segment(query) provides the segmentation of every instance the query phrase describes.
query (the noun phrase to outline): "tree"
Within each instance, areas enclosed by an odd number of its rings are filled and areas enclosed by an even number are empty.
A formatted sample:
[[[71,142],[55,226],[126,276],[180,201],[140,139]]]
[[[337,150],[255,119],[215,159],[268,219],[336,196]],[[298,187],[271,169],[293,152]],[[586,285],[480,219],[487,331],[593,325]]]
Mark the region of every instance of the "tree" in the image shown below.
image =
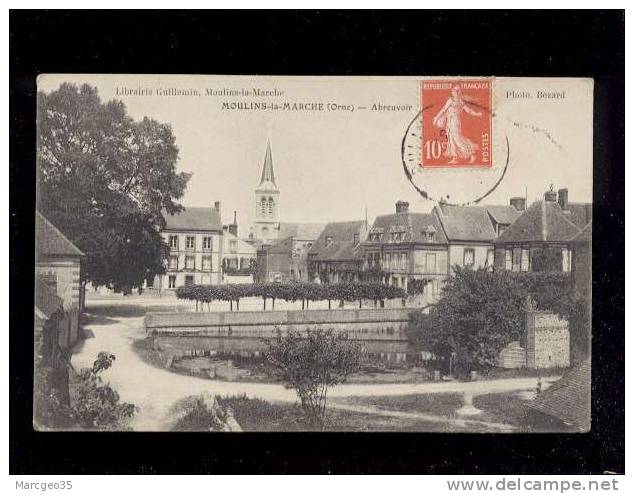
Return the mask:
[[[410,342],[415,349],[429,351],[445,361],[455,357],[456,371],[461,372],[490,368],[496,364],[499,353],[509,342],[521,340],[524,336],[523,319],[523,308],[528,296],[533,298],[540,310],[551,310],[561,314],[565,313],[569,296],[569,281],[566,273],[528,273],[494,272],[455,267],[455,275],[447,280],[440,301],[430,309],[430,314],[412,314],[407,333]]]
[[[183,196],[190,174],[176,172],[178,149],[170,126],[147,118],[136,122],[128,115],[124,103],[113,100],[103,104],[95,88],[85,84],[80,87],[65,82],[55,92],[38,94],[37,178],[38,208],[86,254],[81,281],[128,293],[164,270],[164,262],[167,252],[159,232],[166,224],[162,213],[175,214],[183,209],[176,201]]]
[[[337,333],[332,330],[314,329],[301,333],[290,330],[284,336],[278,328],[276,339],[268,342],[267,360],[272,364],[275,373],[290,387],[295,389],[308,422],[311,426],[324,427],[328,388],[344,382],[350,374],[358,370],[361,361],[362,351],[359,345],[348,340],[346,333]]]

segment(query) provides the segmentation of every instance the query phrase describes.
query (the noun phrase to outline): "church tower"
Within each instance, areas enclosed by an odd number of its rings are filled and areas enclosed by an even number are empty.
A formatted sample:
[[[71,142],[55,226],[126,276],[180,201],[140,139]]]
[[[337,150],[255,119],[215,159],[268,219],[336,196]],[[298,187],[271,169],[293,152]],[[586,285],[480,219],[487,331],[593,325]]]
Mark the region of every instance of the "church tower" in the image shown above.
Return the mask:
[[[277,238],[277,234],[279,227],[279,196],[280,192],[276,183],[275,178],[270,141],[267,141],[267,146],[260,181],[255,190],[255,203],[256,211],[254,227],[255,238],[259,239],[264,243],[268,243]]]

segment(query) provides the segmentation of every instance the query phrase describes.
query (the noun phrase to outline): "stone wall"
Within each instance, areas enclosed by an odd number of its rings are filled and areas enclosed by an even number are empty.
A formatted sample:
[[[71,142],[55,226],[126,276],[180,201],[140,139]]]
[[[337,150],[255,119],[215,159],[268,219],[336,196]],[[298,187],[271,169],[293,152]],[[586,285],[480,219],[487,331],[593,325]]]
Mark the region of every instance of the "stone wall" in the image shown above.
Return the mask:
[[[289,330],[304,331],[309,328],[322,328],[345,332],[351,340],[361,341],[367,352],[382,359],[394,361],[405,361],[408,345],[405,333],[411,309],[381,309],[281,311],[170,313],[148,313],[145,318],[146,331],[153,336],[155,348],[174,356],[201,353],[234,353],[246,356],[257,356],[266,346],[265,341],[276,336],[277,327],[283,333]]]
[[[569,367],[570,363],[570,339],[568,321],[552,313],[533,310],[526,310],[526,366],[534,369],[538,368]]]

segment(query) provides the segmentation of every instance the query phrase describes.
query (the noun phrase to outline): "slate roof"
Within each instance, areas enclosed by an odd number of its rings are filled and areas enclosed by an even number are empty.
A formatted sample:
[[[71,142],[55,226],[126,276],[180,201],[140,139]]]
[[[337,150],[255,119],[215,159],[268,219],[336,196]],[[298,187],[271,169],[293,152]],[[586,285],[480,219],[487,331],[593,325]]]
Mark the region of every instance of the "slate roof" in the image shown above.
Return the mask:
[[[219,212],[214,207],[187,207],[185,210],[173,215],[164,212],[164,217],[166,221],[166,225],[165,230],[188,231],[222,231],[222,225]]]
[[[265,251],[272,254],[287,254],[291,253],[293,244],[293,237],[288,237],[286,238],[277,240],[275,243],[268,245],[264,246]]]
[[[572,238],[571,242],[578,243],[585,243],[592,244],[592,222],[589,222],[579,233]]]
[[[309,255],[316,255],[326,248],[326,241],[328,237],[332,237],[333,242],[339,242],[343,241],[348,242],[353,242],[355,233],[361,234],[360,235],[359,241],[363,241],[366,239],[360,237],[363,229],[364,229],[365,221],[362,220],[358,221],[330,222],[324,227],[319,236],[308,252]]]
[[[382,243],[390,243],[390,233],[400,228],[404,229],[405,234],[402,242],[410,242],[431,243],[427,239],[422,236],[423,231],[429,231],[432,227],[436,233],[434,244],[447,244],[447,239],[437,218],[434,214],[428,213],[419,213],[403,212],[377,216],[370,231],[374,229],[383,229],[384,236]]]
[[[434,208],[440,220],[448,241],[479,241],[490,242],[494,240],[497,236],[487,208],[482,206],[456,206],[443,204]]]
[[[302,240],[313,241],[317,239],[324,227],[324,223],[292,223],[289,222],[285,223],[279,223],[279,229],[278,238],[282,239],[285,238],[292,237],[296,240]]]
[[[586,224],[585,220],[588,216],[587,212],[589,208],[584,205],[574,205],[568,213],[561,210],[560,205],[556,202],[542,200],[534,203],[494,242],[498,243],[543,241],[554,242],[565,242],[570,240],[579,233]]]
[[[591,363],[587,360],[574,367],[564,374],[561,379],[539,394],[528,406],[531,409],[556,418],[565,424],[579,431],[588,431],[590,427],[591,387]]]
[[[362,260],[362,253],[359,244],[355,245],[353,241],[333,241],[332,243],[319,251],[315,258],[316,261],[357,261]]]
[[[35,277],[35,301],[36,315],[41,318],[43,317],[47,319],[58,310],[63,309],[63,300],[38,276]]]
[[[85,254],[80,250],[48,220],[38,211],[36,211],[35,226],[36,256],[38,258],[41,256],[60,256],[81,257]]]
[[[512,206],[496,205],[491,205],[489,206],[484,206],[488,212],[495,222],[499,224],[510,225],[521,215],[523,211],[519,211]]]

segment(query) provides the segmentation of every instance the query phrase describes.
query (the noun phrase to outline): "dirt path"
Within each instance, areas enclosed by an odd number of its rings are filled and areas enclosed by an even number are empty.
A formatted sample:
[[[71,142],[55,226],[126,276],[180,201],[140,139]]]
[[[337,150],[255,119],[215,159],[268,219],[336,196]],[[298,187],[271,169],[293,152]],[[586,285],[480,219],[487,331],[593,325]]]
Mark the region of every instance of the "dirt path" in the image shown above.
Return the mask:
[[[103,377],[118,391],[122,400],[136,404],[140,409],[132,425],[135,430],[150,431],[169,430],[174,420],[172,408],[175,403],[183,398],[205,392],[223,395],[240,395],[272,401],[292,403],[296,401],[295,392],[276,384],[224,382],[177,374],[151,365],[143,360],[133,349],[133,341],[146,337],[142,317],[112,318],[108,324],[90,324],[85,328],[92,334],[71,358],[75,368],[90,367],[99,351],[107,351],[115,354],[116,360],[112,368],[104,372]],[[346,384],[334,388],[328,393],[332,397],[369,396],[390,396],[429,393],[468,393],[472,395],[533,389],[537,386],[537,378],[518,378],[486,381],[403,384]],[[413,414],[418,418],[431,419],[423,414]],[[408,413],[376,411],[381,414]],[[437,417],[431,421],[445,420],[449,417]],[[367,407],[361,407],[367,414]]]

